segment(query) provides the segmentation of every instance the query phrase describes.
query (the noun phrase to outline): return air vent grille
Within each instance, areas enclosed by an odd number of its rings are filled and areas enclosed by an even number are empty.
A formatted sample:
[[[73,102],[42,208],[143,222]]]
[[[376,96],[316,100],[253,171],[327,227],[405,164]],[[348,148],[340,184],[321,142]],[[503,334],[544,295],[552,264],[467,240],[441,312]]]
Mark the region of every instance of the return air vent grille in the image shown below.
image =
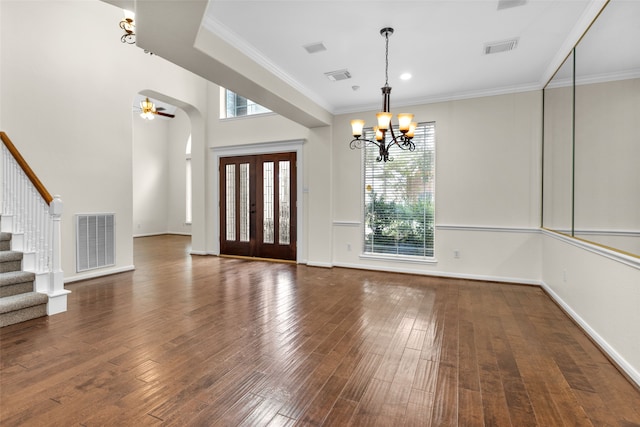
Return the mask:
[[[522,6],[526,4],[528,0],[499,0],[498,3],[497,10],[501,10],[516,7]]]
[[[307,44],[309,45],[304,45],[303,48],[310,54],[321,52],[327,50],[326,46],[321,42],[316,42],[318,43]]]
[[[518,43],[518,38],[514,39],[497,42],[494,42],[485,44],[484,49],[484,55],[492,54],[509,51],[515,49]]]
[[[76,268],[77,272],[115,265],[115,214],[80,214],[76,216]]]
[[[345,70],[340,70],[329,72],[324,73],[327,78],[332,81],[337,81],[349,79],[351,78],[351,74],[348,70],[344,69]]]

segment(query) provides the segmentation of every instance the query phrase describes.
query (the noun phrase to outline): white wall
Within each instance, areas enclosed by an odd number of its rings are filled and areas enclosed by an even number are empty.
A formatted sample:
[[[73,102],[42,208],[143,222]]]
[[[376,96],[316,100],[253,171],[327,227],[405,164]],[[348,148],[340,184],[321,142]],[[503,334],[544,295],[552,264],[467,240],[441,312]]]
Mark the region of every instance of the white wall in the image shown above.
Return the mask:
[[[543,272],[544,286],[564,308],[591,336],[627,373],[640,386],[640,262],[632,257],[616,256],[607,256],[608,251],[549,231],[542,236]]]
[[[169,121],[168,150],[168,160],[169,166],[168,181],[168,203],[166,208],[168,216],[166,229],[168,233],[185,234],[190,234],[191,230],[190,224],[185,224],[186,206],[186,146],[191,130],[190,122],[188,117],[182,110],[178,109],[175,113],[175,117]]]
[[[118,24],[123,15],[120,9],[99,1],[1,1],[0,6],[0,58],[2,126],[50,192],[61,195],[64,202],[64,213],[62,221],[62,262],[66,281],[81,277],[75,273],[75,244],[74,215],[78,213],[112,212],[116,214],[116,267],[95,271],[101,274],[133,268],[132,222],[133,210],[132,143],[133,139],[132,100],[135,94],[144,90],[157,91],[192,106],[195,111],[206,109],[206,81],[158,57],[146,55],[137,46],[121,44]],[[199,166],[200,182],[204,183],[204,162],[202,153]],[[25,22],[31,30],[25,32]],[[204,141],[204,129],[199,135]]]
[[[454,275],[501,280],[512,280],[529,283],[540,283],[540,260],[538,227],[540,223],[540,150],[541,92],[523,93],[415,106],[402,108],[414,113],[416,121],[436,121],[436,226],[434,263],[401,263],[361,257],[362,239],[362,210],[361,151],[349,149],[350,133],[349,120],[360,116],[372,124],[375,112],[339,115],[334,122],[333,167],[333,264],[364,268],[380,268],[429,274]],[[454,249],[459,251],[460,258],[453,258]]]
[[[138,117],[134,113],[133,122],[133,197],[133,235],[147,235],[165,233],[167,228],[169,197],[169,159],[168,155],[169,137],[169,122],[162,120],[149,121]]]

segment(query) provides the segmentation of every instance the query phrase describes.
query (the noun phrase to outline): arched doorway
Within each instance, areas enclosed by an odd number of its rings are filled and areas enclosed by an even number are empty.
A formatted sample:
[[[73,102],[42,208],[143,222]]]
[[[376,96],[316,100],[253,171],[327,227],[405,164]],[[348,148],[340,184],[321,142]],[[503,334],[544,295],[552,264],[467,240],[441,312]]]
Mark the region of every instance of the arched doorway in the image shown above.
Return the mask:
[[[193,105],[161,93],[150,90],[142,90],[134,98],[134,107],[139,105],[139,99],[149,98],[164,114],[158,115],[151,121],[140,118],[138,112],[134,112],[133,134],[134,150],[133,161],[134,211],[133,236],[170,233],[191,235],[192,245],[192,253],[204,253],[205,243],[204,199],[205,163],[205,125],[200,111]],[[187,193],[190,189],[191,195],[190,199],[191,207],[187,210]],[[191,214],[190,222],[187,216],[188,210]],[[187,155],[187,144],[191,146]]]

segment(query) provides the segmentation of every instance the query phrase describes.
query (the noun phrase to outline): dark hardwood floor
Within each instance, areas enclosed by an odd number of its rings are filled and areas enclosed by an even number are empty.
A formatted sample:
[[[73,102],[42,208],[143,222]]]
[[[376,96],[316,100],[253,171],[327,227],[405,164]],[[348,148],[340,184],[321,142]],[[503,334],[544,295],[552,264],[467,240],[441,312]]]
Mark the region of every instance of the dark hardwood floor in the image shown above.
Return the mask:
[[[277,263],[188,255],[188,237],[161,236],[135,239],[135,271],[71,284],[68,312],[0,329],[0,425],[5,426],[140,425],[249,426],[316,425],[409,426],[636,426],[640,425],[640,394],[558,307],[537,287],[498,284],[336,268],[326,269]]]

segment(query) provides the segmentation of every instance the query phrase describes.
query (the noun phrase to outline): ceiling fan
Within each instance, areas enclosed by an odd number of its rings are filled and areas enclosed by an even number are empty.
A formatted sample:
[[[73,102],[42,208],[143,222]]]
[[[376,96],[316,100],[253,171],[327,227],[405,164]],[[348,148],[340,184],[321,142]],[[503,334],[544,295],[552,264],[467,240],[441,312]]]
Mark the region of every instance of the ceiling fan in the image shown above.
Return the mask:
[[[154,115],[164,116],[165,117],[174,118],[175,115],[167,113],[161,111],[166,109],[162,107],[156,107],[154,103],[147,98],[140,102],[140,109],[141,111],[140,116],[145,119],[152,120],[154,119]]]

